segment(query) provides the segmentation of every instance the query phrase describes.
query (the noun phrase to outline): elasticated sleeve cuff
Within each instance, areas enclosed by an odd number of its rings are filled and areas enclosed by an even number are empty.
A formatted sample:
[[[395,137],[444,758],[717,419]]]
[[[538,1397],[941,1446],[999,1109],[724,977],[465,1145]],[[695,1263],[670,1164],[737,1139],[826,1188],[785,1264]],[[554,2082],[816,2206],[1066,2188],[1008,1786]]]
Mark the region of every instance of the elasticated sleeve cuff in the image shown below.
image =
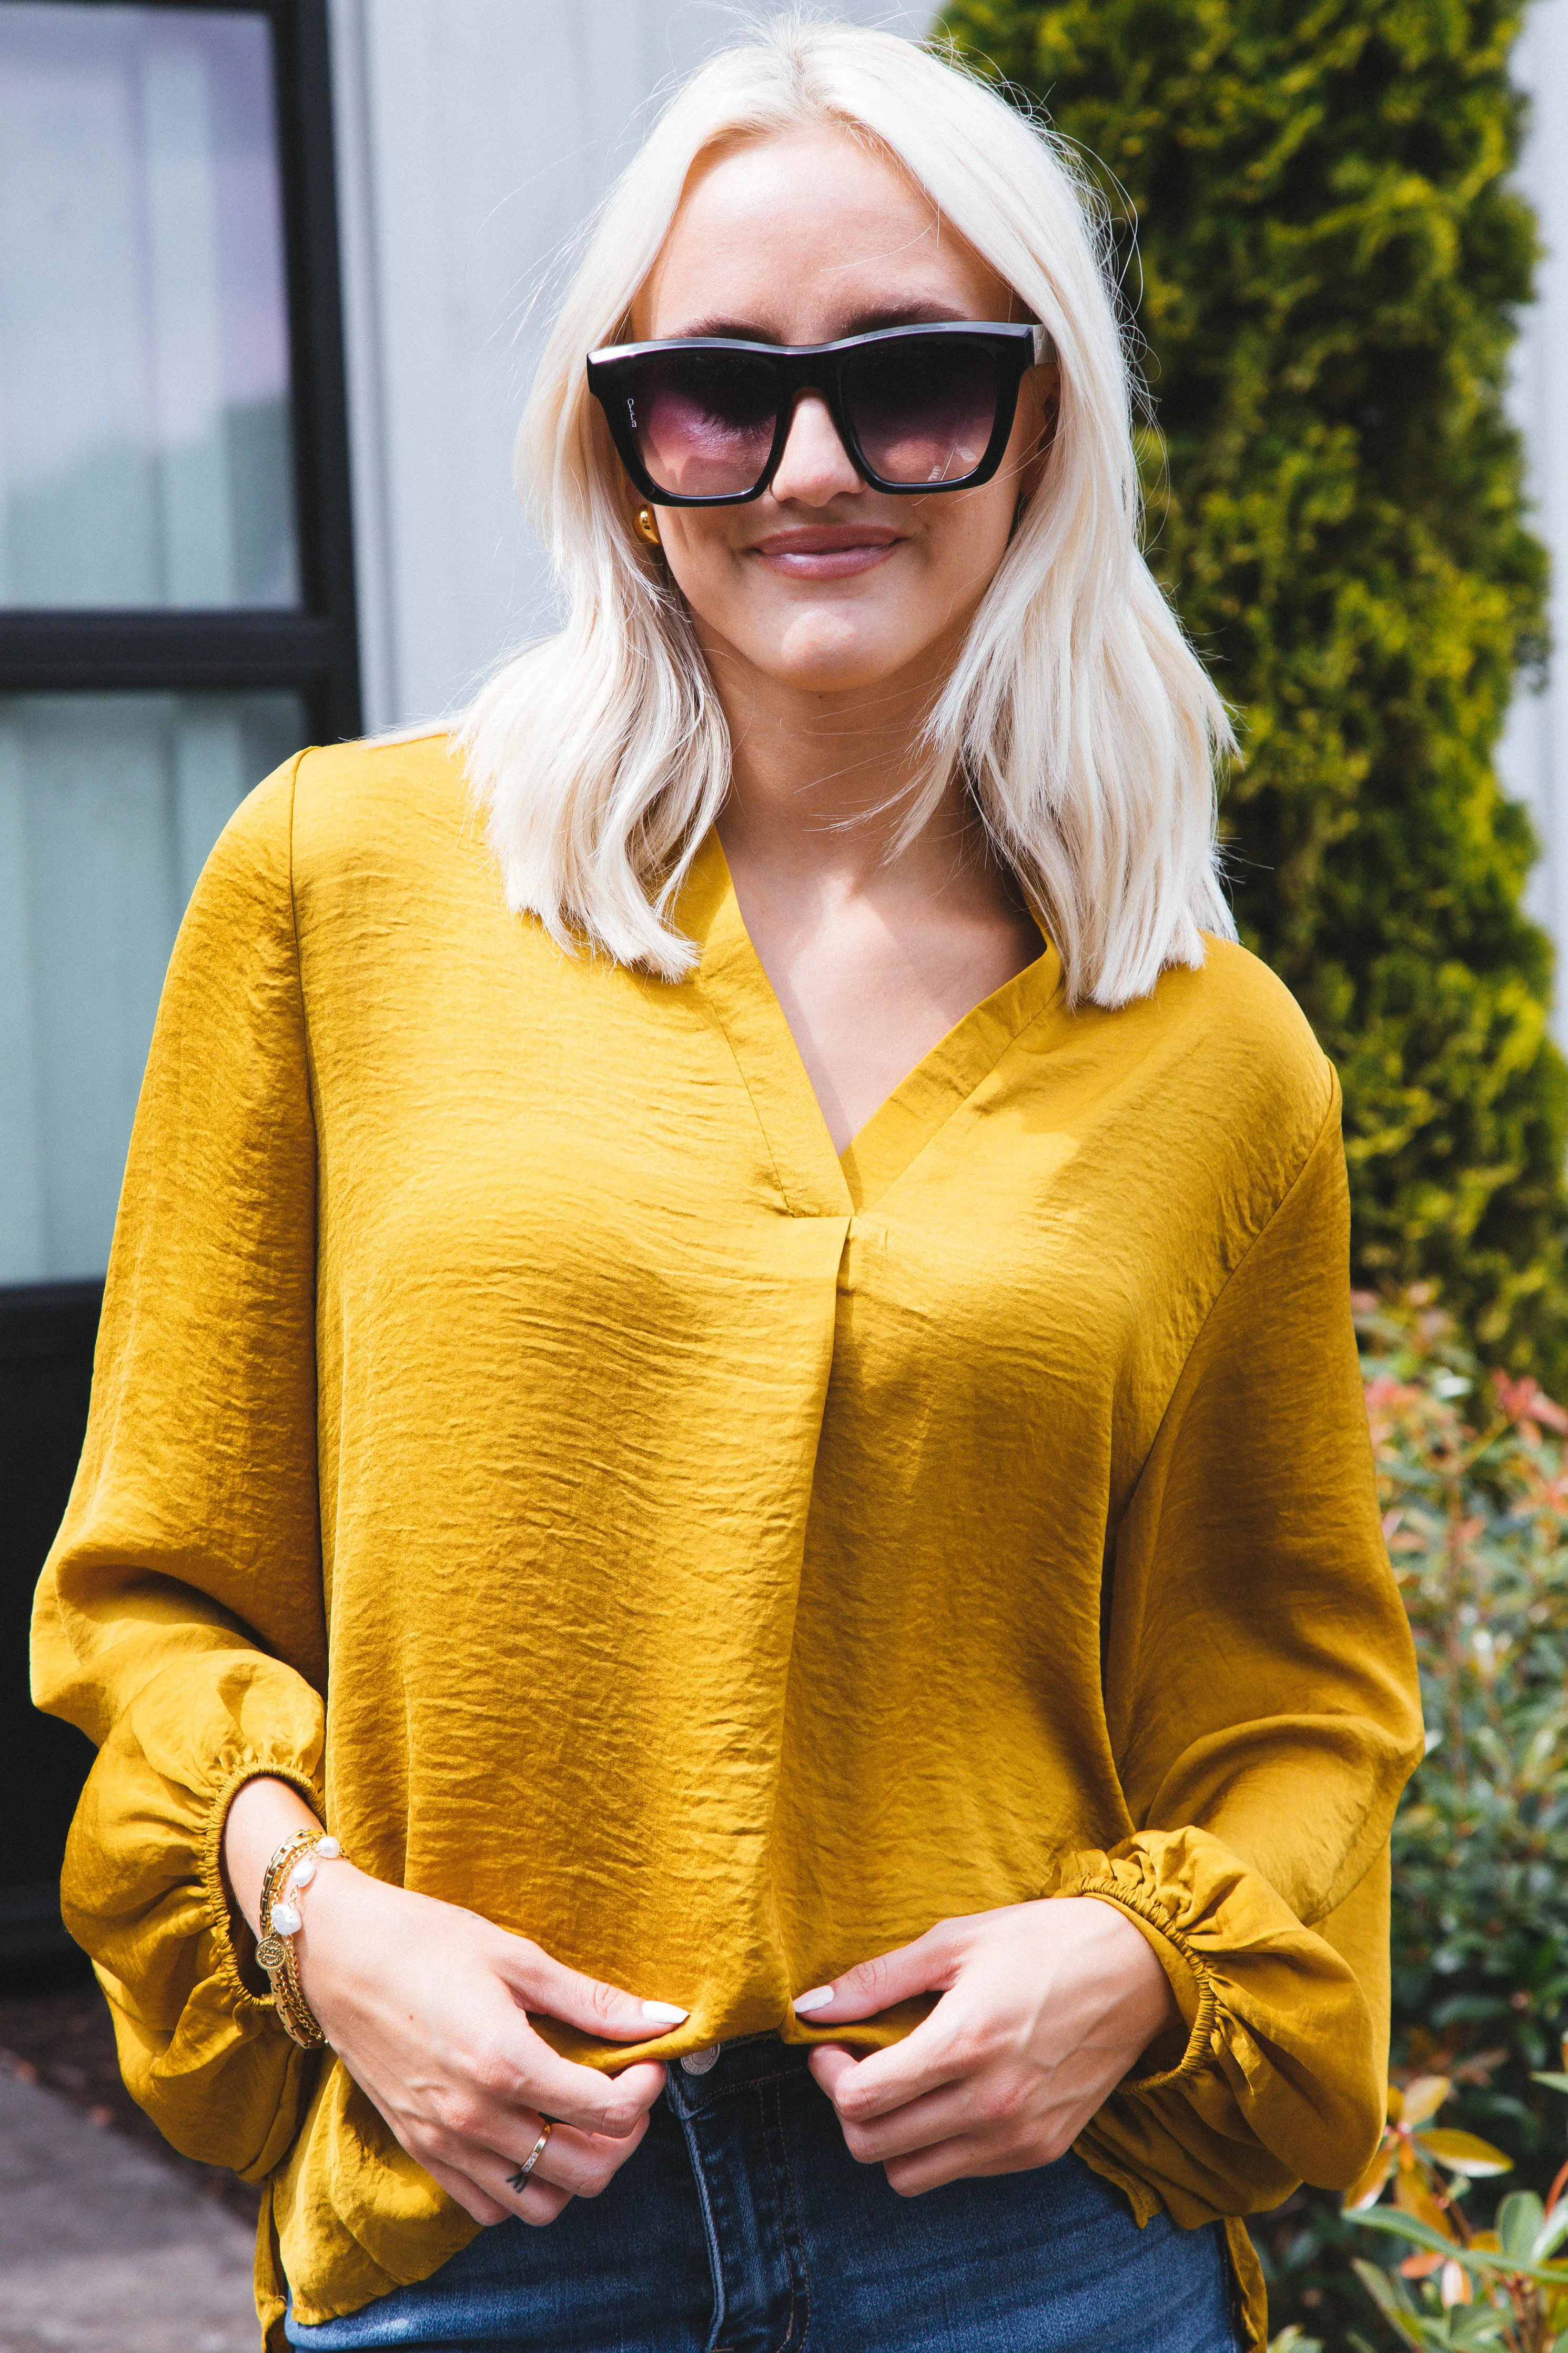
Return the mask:
[[[229,1803],[247,1780],[268,1775],[291,1782],[324,1819],[321,1771],[324,1711],[312,1687],[281,1662],[248,1651],[187,1658],[155,1675],[116,1725],[97,1757],[73,1825],[62,1883],[62,1907],[68,1930],[91,1956],[110,2008],[127,2086],[176,2148],[258,2179],[279,2163],[297,2131],[315,2063],[287,2037],[269,1998],[246,1980],[253,1952],[249,1932],[232,1914],[223,1879],[220,1849]]]
[[[1232,2142],[1252,2140],[1290,2175],[1326,2188],[1344,2188],[1368,2161],[1383,2126],[1384,2094],[1373,2025],[1357,1978],[1341,1955],[1298,1919],[1270,1886],[1206,1832],[1191,1829],[1138,1833],[1108,1852],[1083,1852],[1066,1859],[1050,1895],[1093,1897],[1122,1907],[1154,1945],[1189,2031],[1185,2048],[1175,2064],[1127,2080],[1117,2102],[1185,2102],[1210,2129]]]

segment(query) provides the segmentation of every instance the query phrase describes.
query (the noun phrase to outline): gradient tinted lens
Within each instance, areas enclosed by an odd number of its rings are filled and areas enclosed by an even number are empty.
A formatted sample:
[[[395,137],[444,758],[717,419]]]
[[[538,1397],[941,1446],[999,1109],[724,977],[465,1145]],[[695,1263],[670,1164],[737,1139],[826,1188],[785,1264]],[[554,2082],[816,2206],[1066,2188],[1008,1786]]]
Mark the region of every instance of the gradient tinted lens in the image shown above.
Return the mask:
[[[644,467],[658,489],[685,498],[734,498],[752,489],[764,472],[774,438],[777,414],[776,381],[768,363],[734,353],[677,353],[643,359],[636,368],[628,398],[628,412]]]
[[[844,403],[869,468],[883,480],[900,485],[951,483],[963,480],[980,466],[992,438],[997,417],[999,376],[996,353],[985,344],[942,335],[924,342],[913,338],[870,345],[847,361],[843,379]]]

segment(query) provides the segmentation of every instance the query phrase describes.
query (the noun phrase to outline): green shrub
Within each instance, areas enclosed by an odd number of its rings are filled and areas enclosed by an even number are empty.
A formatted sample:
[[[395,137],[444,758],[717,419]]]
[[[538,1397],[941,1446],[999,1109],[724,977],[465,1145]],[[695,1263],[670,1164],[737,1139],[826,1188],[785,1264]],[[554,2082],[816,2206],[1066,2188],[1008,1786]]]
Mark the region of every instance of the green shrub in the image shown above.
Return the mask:
[[[1444,2353],[1454,2348],[1505,2347],[1507,2353],[1568,2353],[1568,2262],[1561,2252],[1568,2232],[1568,2165],[1559,2173],[1543,2200],[1531,2190],[1508,2189],[1489,2219],[1466,2211],[1463,2200],[1477,2180],[1493,2179],[1510,2169],[1503,2153],[1474,2136],[1436,2121],[1453,2088],[1448,2079],[1427,2076],[1390,2093],[1390,2122],[1368,2175],[1346,2200],[1363,2232],[1397,2242],[1404,2255],[1394,2270],[1356,2258],[1355,2276],[1398,2343]],[[1538,2080],[1559,2094],[1568,2092],[1568,2076],[1552,2072]],[[1352,2330],[1347,2339],[1354,2353],[1374,2353],[1363,2336]],[[1378,2202],[1392,2180],[1393,2202]]]
[[[1534,2075],[1560,2065],[1560,2034],[1568,2014],[1568,1416],[1528,1379],[1485,1374],[1451,1321],[1419,1286],[1397,1301],[1360,1301],[1358,1316],[1384,1527],[1415,1638],[1430,1742],[1394,1828],[1394,2071],[1410,2103],[1405,2124],[1442,2111],[1442,2132],[1427,2135],[1442,2164],[1443,2136],[1457,2128],[1497,2145],[1512,2162],[1509,2190],[1547,2195],[1566,2150],[1563,2105]],[[1279,2322],[1300,2322],[1339,2352],[1353,2328],[1376,2336],[1351,2262],[1370,2253],[1362,2228],[1320,2194],[1302,2192],[1256,2228]],[[1474,2219],[1475,2194],[1459,2182],[1458,2205]],[[1412,2194],[1410,2211],[1432,2215]]]
[[[1567,1388],[1568,1073],[1546,1033],[1551,946],[1519,905],[1534,848],[1527,818],[1498,788],[1491,758],[1517,670],[1543,659],[1545,554],[1523,525],[1521,454],[1500,398],[1515,307],[1528,299],[1536,237],[1529,210],[1509,184],[1521,119],[1505,69],[1523,0],[953,0],[945,21],[960,49],[1022,88],[1086,153],[1119,231],[1159,430],[1147,438],[1152,562],[1240,718],[1246,758],[1225,806],[1242,932],[1296,991],[1344,1080],[1359,1279],[1375,1286],[1433,1277],[1490,1360]]]
[[[1528,1379],[1484,1378],[1449,1322],[1419,1293],[1401,1309],[1367,1307],[1362,1324],[1369,1407],[1390,1547],[1415,1634],[1430,1745],[1395,1822],[1394,1992],[1401,2059],[1429,2070],[1494,2049],[1487,2080],[1464,2093],[1456,2122],[1498,2138],[1518,2158],[1560,2159],[1563,2111],[1531,2083],[1531,2073],[1559,2063],[1558,2021],[1568,2006],[1568,1488],[1563,1444],[1568,1416]]]

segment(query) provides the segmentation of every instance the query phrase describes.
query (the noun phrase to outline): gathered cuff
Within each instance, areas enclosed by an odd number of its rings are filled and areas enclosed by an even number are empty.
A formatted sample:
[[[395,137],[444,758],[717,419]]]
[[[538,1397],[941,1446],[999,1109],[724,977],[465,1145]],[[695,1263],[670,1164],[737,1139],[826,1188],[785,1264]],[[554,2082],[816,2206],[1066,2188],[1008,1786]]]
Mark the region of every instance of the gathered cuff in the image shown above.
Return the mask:
[[[211,1801],[199,1848],[199,1878],[206,1898],[208,1925],[213,1937],[213,1968],[219,1988],[232,2000],[237,2017],[247,2008],[275,2022],[279,2032],[286,2032],[277,2016],[275,2001],[270,1992],[260,1993],[246,1979],[247,1964],[254,1965],[255,1938],[231,1899],[222,1870],[222,1847],[228,1810],[240,1789],[256,1778],[279,1779],[296,1788],[325,1824],[325,1793],[317,1778],[290,1759],[256,1756],[234,1760]]]
[[[270,1995],[246,1983],[249,1930],[234,1916],[223,1876],[220,1850],[227,1810],[238,1788],[258,1777],[282,1778],[321,1812],[324,1708],[313,1686],[281,1662],[253,1651],[221,1651],[179,1661],[154,1676],[116,1722],[89,1775],[68,1844],[60,1896],[67,1927],[90,1956],[112,2016],[126,2086],[175,2147],[189,2156],[258,2179],[279,2164],[297,2132],[317,2064],[287,2036]]]
[[[1178,2104],[1225,2141],[1254,2144],[1293,2178],[1334,2189],[1348,2186],[1369,2159],[1383,2126],[1384,2094],[1371,2014],[1356,1978],[1343,1957],[1295,1915],[1272,1886],[1206,1831],[1186,1828],[1138,1832],[1108,1852],[1087,1851],[1064,1858],[1047,1895],[1089,1897],[1115,1904],[1145,1933],[1168,1977],[1188,2032],[1177,2063],[1128,2078],[1112,2096],[1111,2108],[1147,2115],[1146,2134]]]
[[[1167,1978],[1187,2029],[1186,2045],[1177,2065],[1130,2076],[1122,2089],[1130,2093],[1149,2093],[1194,2073],[1211,2056],[1217,2021],[1218,1994],[1215,1979],[1188,1939],[1169,1923],[1152,1901],[1110,1877],[1052,1891],[1112,1903],[1130,1915],[1146,1935]]]

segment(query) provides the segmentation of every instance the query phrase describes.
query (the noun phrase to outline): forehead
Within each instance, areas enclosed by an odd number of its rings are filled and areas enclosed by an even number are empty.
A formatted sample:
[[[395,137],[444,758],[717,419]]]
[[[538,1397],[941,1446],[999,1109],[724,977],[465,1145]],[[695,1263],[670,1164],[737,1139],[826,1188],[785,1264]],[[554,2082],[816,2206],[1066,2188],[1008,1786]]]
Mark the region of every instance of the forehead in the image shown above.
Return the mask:
[[[666,244],[633,312],[637,336],[742,331],[784,343],[829,340],[872,315],[1006,317],[1007,289],[941,216],[931,198],[892,159],[847,132],[823,126],[736,142],[700,160],[693,171]]]

